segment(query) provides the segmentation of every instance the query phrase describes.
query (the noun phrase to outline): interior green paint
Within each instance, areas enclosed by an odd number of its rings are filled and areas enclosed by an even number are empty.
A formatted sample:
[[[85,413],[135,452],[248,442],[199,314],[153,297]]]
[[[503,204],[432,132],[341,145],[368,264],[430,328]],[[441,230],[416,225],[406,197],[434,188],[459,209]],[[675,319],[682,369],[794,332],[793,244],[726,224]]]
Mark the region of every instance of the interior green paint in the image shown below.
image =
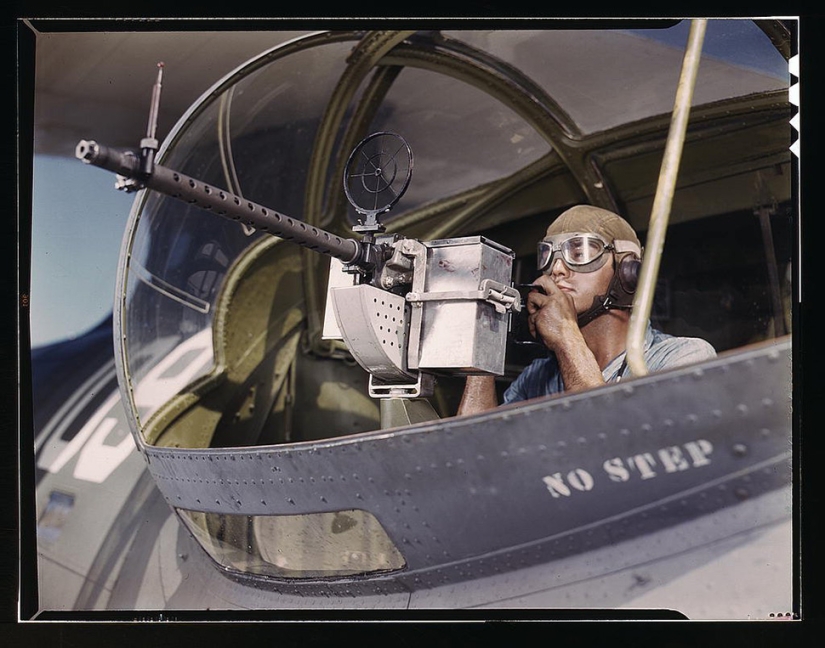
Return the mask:
[[[276,237],[264,237],[250,247],[229,270],[220,296],[217,301],[213,327],[213,338],[215,365],[212,371],[169,400],[143,427],[145,443],[167,447],[205,448],[215,445],[248,445],[255,442],[270,413],[275,396],[282,386],[295,357],[304,316],[300,248],[283,242]]]

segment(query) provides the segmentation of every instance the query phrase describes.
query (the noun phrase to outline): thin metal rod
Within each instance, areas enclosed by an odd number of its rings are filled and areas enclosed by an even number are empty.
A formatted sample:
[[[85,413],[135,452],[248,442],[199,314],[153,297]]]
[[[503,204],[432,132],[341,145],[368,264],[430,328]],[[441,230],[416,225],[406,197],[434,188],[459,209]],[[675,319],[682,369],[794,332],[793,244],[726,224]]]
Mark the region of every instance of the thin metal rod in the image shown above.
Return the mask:
[[[634,300],[627,340],[627,361],[632,374],[636,376],[647,375],[648,369],[644,356],[644,340],[653,300],[675,187],[702,48],[707,19],[692,20],[663,159],[652,209],[645,248],[645,255]]]
[[[151,174],[153,170],[155,161],[155,155],[158,149],[159,144],[156,135],[162,85],[164,62],[158,63],[158,75],[153,90],[146,136],[141,142],[141,173],[145,175]]]
[[[788,333],[785,323],[784,307],[782,302],[778,266],[774,246],[771,221],[772,210],[767,207],[761,207],[756,210],[760,223],[767,264],[768,276],[774,326],[774,335],[778,337]]]
[[[165,65],[162,61],[157,64],[158,70],[156,81],[154,85],[150,107],[150,113],[147,128],[146,138],[156,139],[157,126],[159,111],[160,98],[162,86],[163,70]]]

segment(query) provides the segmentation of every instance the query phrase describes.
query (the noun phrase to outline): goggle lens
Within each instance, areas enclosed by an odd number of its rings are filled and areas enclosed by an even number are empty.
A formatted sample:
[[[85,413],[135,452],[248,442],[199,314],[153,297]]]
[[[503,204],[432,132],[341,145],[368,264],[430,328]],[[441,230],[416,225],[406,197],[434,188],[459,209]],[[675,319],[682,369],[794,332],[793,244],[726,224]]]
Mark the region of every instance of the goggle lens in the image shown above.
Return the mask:
[[[603,254],[610,246],[597,236],[591,235],[574,235],[562,240],[546,240],[538,242],[538,271],[544,271],[552,267],[556,253],[560,253],[563,260],[570,268],[579,271],[590,271],[598,269],[597,267],[585,268],[599,260]]]

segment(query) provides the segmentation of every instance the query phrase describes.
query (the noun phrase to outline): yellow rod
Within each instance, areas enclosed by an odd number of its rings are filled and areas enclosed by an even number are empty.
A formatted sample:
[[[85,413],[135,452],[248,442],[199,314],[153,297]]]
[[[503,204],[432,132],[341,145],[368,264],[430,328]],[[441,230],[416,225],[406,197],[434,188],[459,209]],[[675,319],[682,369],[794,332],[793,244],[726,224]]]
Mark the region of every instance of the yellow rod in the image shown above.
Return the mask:
[[[706,27],[707,19],[694,19],[691,24],[666,145],[653,204],[645,247],[645,258],[642,264],[627,337],[627,358],[628,366],[634,376],[647,375],[648,369],[644,356],[644,339],[651,310],[660,263],[685,136]]]

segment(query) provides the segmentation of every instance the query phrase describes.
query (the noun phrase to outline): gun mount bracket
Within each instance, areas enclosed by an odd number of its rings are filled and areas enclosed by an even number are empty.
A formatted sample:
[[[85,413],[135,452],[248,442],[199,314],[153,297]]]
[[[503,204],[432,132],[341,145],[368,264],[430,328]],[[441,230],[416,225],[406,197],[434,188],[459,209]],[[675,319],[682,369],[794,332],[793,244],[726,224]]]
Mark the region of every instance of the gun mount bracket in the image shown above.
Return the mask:
[[[503,314],[509,311],[519,312],[521,310],[520,295],[516,289],[488,279],[481,281],[480,290],[466,291],[418,292],[411,292],[406,295],[406,301],[416,305],[429,301],[458,301],[477,300],[492,304],[498,313]]]
[[[414,383],[386,383],[377,378],[373,375],[370,375],[368,385],[369,395],[373,398],[379,399],[396,398],[419,398],[432,396],[434,392],[435,382],[435,378],[432,374],[421,372],[415,372],[416,379]]]

